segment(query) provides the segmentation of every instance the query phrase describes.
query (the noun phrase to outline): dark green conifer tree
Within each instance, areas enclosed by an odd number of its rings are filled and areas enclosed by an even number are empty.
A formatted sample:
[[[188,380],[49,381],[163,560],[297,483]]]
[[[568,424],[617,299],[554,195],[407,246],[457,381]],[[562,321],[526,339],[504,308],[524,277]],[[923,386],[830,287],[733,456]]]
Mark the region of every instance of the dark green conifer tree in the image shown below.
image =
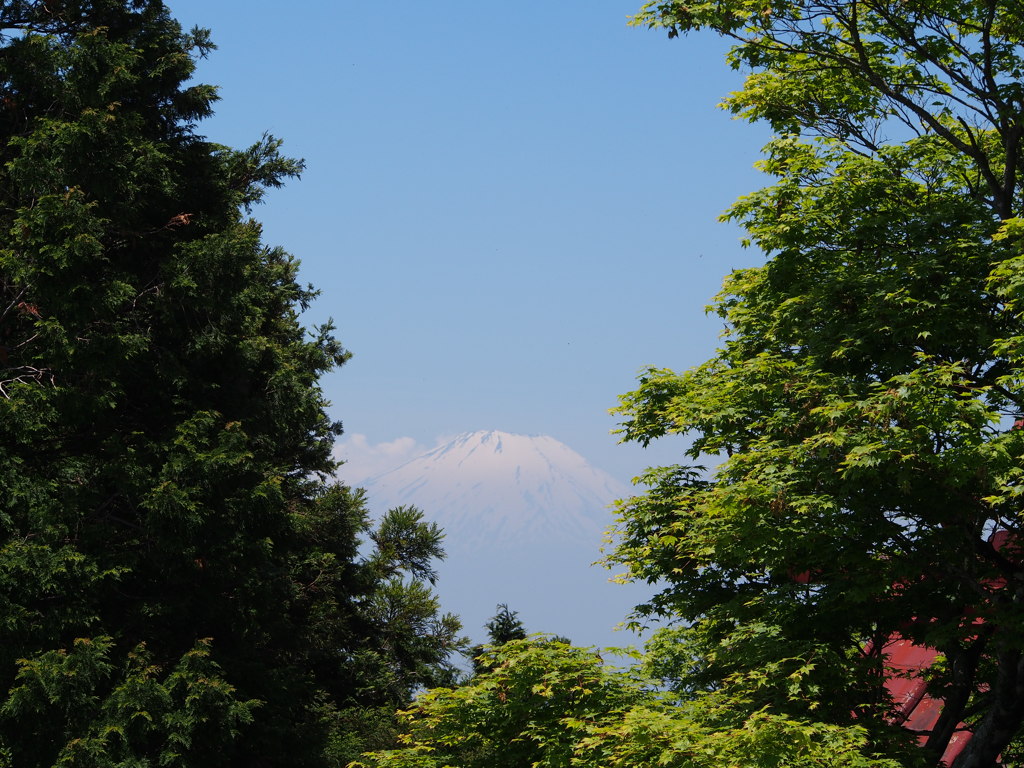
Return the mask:
[[[488,634],[488,642],[484,644],[478,644],[469,649],[469,654],[473,667],[473,675],[480,675],[488,669],[489,660],[485,653],[488,647],[497,648],[511,641],[523,640],[527,639],[527,632],[524,625],[518,616],[518,612],[510,609],[506,603],[499,603],[496,607],[496,614],[487,621],[484,626]]]
[[[431,573],[422,563],[440,553],[439,538],[414,520],[405,532],[421,544],[360,558],[358,535],[369,530],[362,495],[326,482],[337,425],[328,418],[317,378],[347,357],[327,326],[307,333],[297,316],[314,295],[296,282],[296,263],[286,252],[262,245],[260,227],[246,215],[266,190],[300,171],[301,164],[278,155],[278,142],[268,136],[245,152],[211,144],[195,132],[196,122],[210,113],[215,89],[188,83],[195,61],[212,47],[204,31],[183,32],[159,0],[5,0],[0,3],[0,393],[0,766],[312,766],[330,764],[325,752],[353,742],[340,725],[371,688],[356,665],[361,653],[397,630],[374,608],[399,573],[418,584]],[[391,705],[444,668],[458,625],[420,593],[415,647],[390,665],[415,670],[383,704]]]
[[[507,604],[497,604],[497,613],[484,625],[488,632],[489,643],[494,646],[499,646],[514,640],[524,640],[527,636],[525,628],[516,611],[510,610]]]

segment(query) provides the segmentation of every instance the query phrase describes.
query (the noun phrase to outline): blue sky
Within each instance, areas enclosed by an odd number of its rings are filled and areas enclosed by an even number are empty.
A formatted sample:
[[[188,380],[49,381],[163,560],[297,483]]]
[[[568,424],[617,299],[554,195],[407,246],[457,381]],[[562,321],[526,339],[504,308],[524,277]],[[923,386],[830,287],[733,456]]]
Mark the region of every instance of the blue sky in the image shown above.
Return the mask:
[[[721,325],[702,310],[730,269],[757,263],[759,255],[739,248],[740,231],[715,219],[735,198],[768,182],[751,167],[768,136],[764,128],[733,120],[715,104],[741,80],[724,62],[725,45],[711,35],[668,40],[663,33],[626,27],[640,0],[566,0],[489,4],[459,0],[429,3],[396,0],[388,4],[306,0],[167,0],[182,24],[209,27],[219,48],[200,66],[199,79],[219,86],[222,100],[200,132],[233,147],[252,144],[265,130],[284,139],[287,153],[307,160],[307,172],[256,210],[268,243],[283,246],[302,260],[302,277],[323,291],[307,322],[333,318],[354,359],[323,382],[349,437],[340,450],[409,453],[446,435],[480,429],[552,435],[624,482],[648,464],[678,460],[678,444],[647,450],[617,446],[609,410],[646,364],[682,368],[702,362],[713,351]]]

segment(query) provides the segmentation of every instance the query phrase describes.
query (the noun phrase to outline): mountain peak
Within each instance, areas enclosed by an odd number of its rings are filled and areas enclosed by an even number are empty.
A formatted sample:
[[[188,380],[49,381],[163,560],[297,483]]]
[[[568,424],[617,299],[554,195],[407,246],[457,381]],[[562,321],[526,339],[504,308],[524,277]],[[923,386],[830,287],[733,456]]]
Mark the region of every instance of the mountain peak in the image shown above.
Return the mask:
[[[447,558],[439,567],[444,605],[462,616],[468,631],[481,628],[497,603],[506,603],[520,612],[529,630],[555,632],[586,644],[620,644],[632,641],[610,631],[634,606],[650,597],[647,586],[610,584],[606,571],[590,565],[599,557],[602,535],[613,519],[609,504],[629,494],[630,489],[596,468],[570,448],[551,436],[514,434],[496,430],[482,430],[460,434],[389,471],[362,483],[368,492],[371,509],[381,510],[402,504],[413,504],[444,529]]]
[[[447,531],[446,544],[449,549],[479,546],[485,542],[509,544],[533,541],[547,545],[558,541],[584,541],[595,546],[611,518],[607,507],[629,490],[605,473],[589,465],[583,457],[551,436],[515,434],[496,430],[480,430],[459,435],[396,468],[369,479],[365,485],[374,506],[392,507],[401,504],[415,504]]]

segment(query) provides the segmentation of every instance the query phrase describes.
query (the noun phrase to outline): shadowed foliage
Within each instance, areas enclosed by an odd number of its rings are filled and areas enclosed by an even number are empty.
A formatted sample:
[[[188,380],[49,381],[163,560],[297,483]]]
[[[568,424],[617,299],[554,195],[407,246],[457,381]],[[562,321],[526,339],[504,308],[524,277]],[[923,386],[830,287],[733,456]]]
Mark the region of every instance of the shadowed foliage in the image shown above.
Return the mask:
[[[423,580],[433,578],[429,562],[440,555],[440,535],[409,510],[385,520],[378,538],[388,546],[361,557],[358,540],[371,531],[361,494],[325,481],[335,467],[329,452],[340,427],[328,418],[317,378],[348,357],[327,327],[305,330],[297,318],[315,294],[297,283],[295,259],[265,244],[248,212],[264,193],[300,171],[301,163],[279,155],[279,142],[268,135],[244,151],[211,144],[194,130],[216,99],[214,87],[190,83],[195,59],[213,48],[205,31],[183,32],[158,0],[42,0],[0,3],[0,230],[0,547],[0,766],[312,766],[329,764],[326,751],[358,736],[361,708],[401,706],[417,686],[446,680],[446,656],[456,646],[457,622],[441,615]]]

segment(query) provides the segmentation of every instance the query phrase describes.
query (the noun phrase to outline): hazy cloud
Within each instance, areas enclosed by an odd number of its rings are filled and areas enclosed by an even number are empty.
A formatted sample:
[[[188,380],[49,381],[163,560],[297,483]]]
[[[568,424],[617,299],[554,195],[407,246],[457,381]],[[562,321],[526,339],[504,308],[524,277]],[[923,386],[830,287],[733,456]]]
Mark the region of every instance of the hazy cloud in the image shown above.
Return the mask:
[[[409,460],[426,452],[429,448],[418,443],[414,438],[405,436],[387,442],[371,443],[365,434],[353,434],[347,436],[336,444],[333,451],[335,458],[344,462],[337,474],[340,480],[352,486],[359,486],[370,478],[393,469]]]

